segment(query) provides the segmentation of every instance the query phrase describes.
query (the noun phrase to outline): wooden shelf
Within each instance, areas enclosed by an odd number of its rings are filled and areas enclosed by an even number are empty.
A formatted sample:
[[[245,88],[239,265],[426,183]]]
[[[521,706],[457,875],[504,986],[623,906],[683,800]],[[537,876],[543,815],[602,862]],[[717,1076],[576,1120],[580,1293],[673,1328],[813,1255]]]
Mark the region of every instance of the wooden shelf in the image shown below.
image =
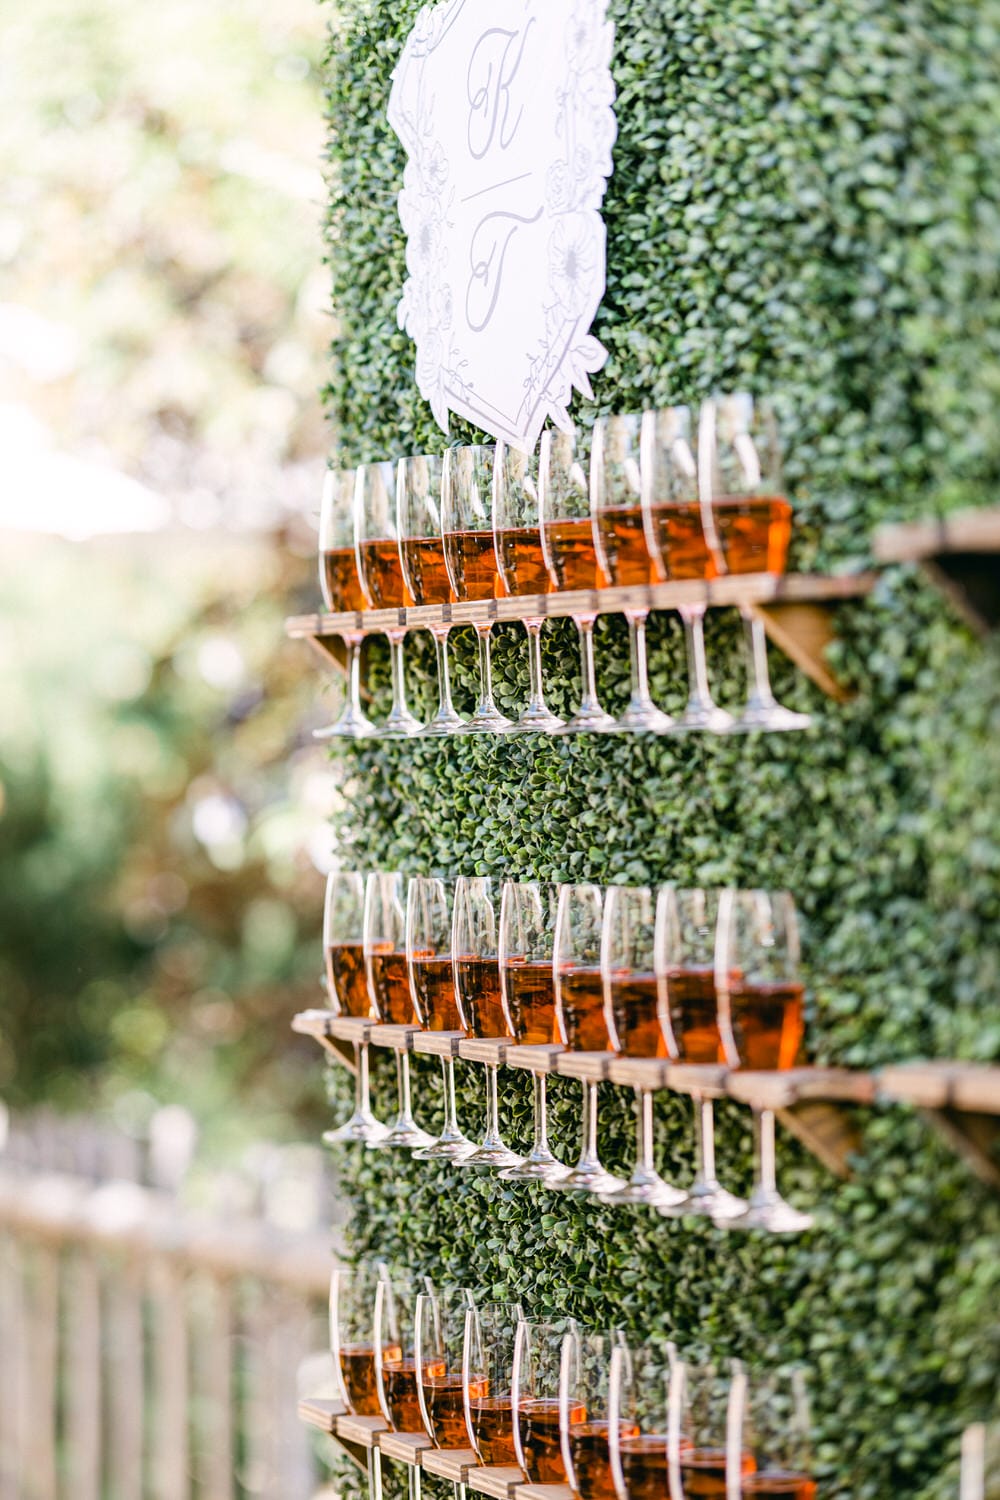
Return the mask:
[[[289,618],[285,626],[288,637],[309,643],[326,664],[343,665],[343,635],[370,635],[398,629],[425,629],[440,625],[481,625],[539,618],[565,618],[573,615],[621,613],[628,610],[672,611],[691,604],[714,608],[746,607],[759,615],[771,640],[827,693],[840,699],[846,695],[825,664],[825,651],[833,637],[832,609],[839,603],[866,595],[875,584],[874,573],[838,576],[749,574],[708,581],[693,580],[642,587],[563,592],[407,608],[340,614],[315,614]]]
[[[589,1082],[608,1082],[649,1092],[661,1091],[730,1100],[751,1108],[775,1110],[785,1127],[837,1176],[849,1176],[850,1160],[862,1143],[852,1110],[882,1102],[918,1107],[984,1183],[1000,1189],[1000,1161],[996,1160],[1000,1130],[1000,1066],[942,1060],[889,1066],[875,1072],[813,1066],[771,1072],[673,1064],[668,1059],[622,1058],[609,1052],[569,1052],[554,1046],[519,1046],[503,1039],[466,1039],[458,1033],[427,1033],[411,1027],[391,1027],[321,1011],[307,1011],[294,1019],[293,1028],[324,1043],[365,1039],[377,1046],[398,1049],[404,1045],[418,1053],[456,1056],[466,1061],[554,1074]]]
[[[990,632],[1000,621],[1000,507],[957,511],[944,517],[882,527],[875,534],[873,541],[874,556],[882,563],[917,562],[935,585],[947,595],[963,618],[981,635]]]

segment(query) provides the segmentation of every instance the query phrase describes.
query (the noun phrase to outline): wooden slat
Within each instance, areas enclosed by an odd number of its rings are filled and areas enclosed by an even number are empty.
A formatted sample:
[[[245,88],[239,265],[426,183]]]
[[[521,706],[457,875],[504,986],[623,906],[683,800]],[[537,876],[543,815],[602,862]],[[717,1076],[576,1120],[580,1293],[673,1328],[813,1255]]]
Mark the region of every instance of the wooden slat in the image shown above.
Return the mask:
[[[29,1385],[25,1333],[25,1298],[22,1249],[12,1238],[0,1235],[0,1329],[2,1333],[2,1352],[0,1356],[0,1500],[23,1500],[21,1477],[24,1472],[27,1450]]]
[[[145,1371],[144,1365],[143,1280],[139,1262],[132,1256],[117,1257],[104,1284],[108,1389],[107,1453],[111,1500],[143,1500],[143,1444]],[[221,1496],[211,1494],[206,1500],[224,1500]]]
[[[611,1057],[608,1067],[608,1079],[618,1085],[650,1091],[666,1088],[670,1066],[669,1060],[663,1059],[619,1057]]]
[[[508,1500],[515,1488],[525,1482],[525,1474],[517,1466],[484,1466],[468,1471],[467,1484],[470,1489],[488,1495],[494,1500]]]
[[[332,1015],[328,1022],[327,1031],[329,1036],[348,1042],[360,1044],[372,1040],[375,1032],[380,1029],[377,1022],[366,1018]]]
[[[198,1361],[200,1406],[203,1413],[201,1426],[198,1477],[207,1500],[233,1500],[235,1481],[233,1358],[235,1330],[231,1288],[227,1282],[217,1279],[203,1289],[205,1296],[197,1328],[199,1355]]]
[[[534,1073],[547,1074],[555,1071],[555,1061],[564,1049],[559,1045],[512,1045],[507,1048],[505,1059],[507,1065],[529,1070]]]
[[[875,532],[872,545],[873,554],[881,562],[919,561],[927,557],[950,552],[1000,552],[1000,506],[959,510],[946,516],[883,526]]]
[[[74,1500],[99,1500],[101,1490],[100,1315],[98,1270],[93,1256],[85,1249],[75,1252],[67,1266],[67,1356],[65,1366],[66,1396],[66,1449],[69,1486]],[[174,1500],[174,1496],[157,1492],[154,1500]]]
[[[422,1451],[432,1446],[430,1439],[423,1433],[398,1433],[383,1430],[378,1437],[378,1447],[385,1457],[414,1466],[419,1466]]]
[[[187,1500],[189,1453],[188,1415],[188,1346],[184,1280],[177,1267],[159,1259],[151,1266],[150,1285],[154,1330],[152,1345],[152,1382],[153,1390],[151,1440],[152,1459],[150,1476],[153,1500]],[[253,1422],[248,1425],[248,1439],[253,1442]]]
[[[519,1485],[514,1489],[514,1500],[573,1500],[573,1493],[568,1484],[534,1484],[528,1483]]]
[[[459,1057],[467,1061],[500,1066],[504,1064],[508,1048],[514,1044],[503,1040],[466,1038],[459,1043]]]
[[[876,1087],[874,1075],[842,1069],[800,1068],[786,1071],[729,1072],[725,1080],[725,1092],[731,1099],[761,1109],[780,1110],[806,1100],[865,1104],[874,1102]]]
[[[560,1054],[555,1061],[555,1072],[560,1075],[590,1082],[598,1082],[606,1080],[609,1075],[608,1070],[614,1054],[607,1052],[571,1052],[567,1051]]]
[[[27,1429],[27,1466],[25,1472],[31,1485],[30,1500],[56,1500],[58,1488],[56,1427],[57,1399],[59,1292],[59,1253],[48,1247],[38,1247],[31,1256],[30,1293],[27,1304],[26,1352],[32,1412]]]
[[[310,1036],[319,1041],[326,1039],[329,1034],[330,1023],[337,1019],[335,1011],[316,1008],[297,1013],[292,1019],[291,1028],[294,1033]]]
[[[834,614],[827,604],[811,602],[781,602],[755,606],[751,612],[760,618],[770,641],[779,649],[828,696],[839,702],[847,702],[855,695],[834,677],[827,664],[826,654],[836,635]]]
[[[337,1418],[344,1415],[343,1403],[337,1400],[311,1397],[300,1399],[297,1410],[300,1421],[330,1435],[335,1435]]]
[[[398,1051],[413,1051],[413,1037],[421,1030],[418,1025],[397,1025],[381,1024],[372,1027],[370,1039],[373,1045]]]
[[[376,1446],[377,1435],[387,1430],[387,1425],[382,1417],[353,1416],[349,1414],[336,1418],[336,1430],[337,1436],[360,1447],[368,1449]]]
[[[990,1114],[1000,1114],[1000,1067],[988,1065],[942,1060],[910,1063],[883,1068],[878,1076],[878,1091],[885,1098],[927,1108],[955,1108]]]
[[[412,1037],[412,1049],[416,1054],[444,1057],[459,1057],[459,1043],[466,1037],[462,1031],[443,1031],[439,1032],[419,1031]]]
[[[858,1153],[861,1147],[861,1135],[857,1125],[843,1105],[818,1101],[807,1101],[777,1112],[778,1121],[793,1135],[834,1175],[845,1180],[851,1176],[850,1158]]]
[[[423,1453],[421,1459],[422,1467],[428,1472],[456,1484],[465,1484],[470,1471],[479,1466],[478,1457],[472,1449],[440,1449],[430,1448]]]

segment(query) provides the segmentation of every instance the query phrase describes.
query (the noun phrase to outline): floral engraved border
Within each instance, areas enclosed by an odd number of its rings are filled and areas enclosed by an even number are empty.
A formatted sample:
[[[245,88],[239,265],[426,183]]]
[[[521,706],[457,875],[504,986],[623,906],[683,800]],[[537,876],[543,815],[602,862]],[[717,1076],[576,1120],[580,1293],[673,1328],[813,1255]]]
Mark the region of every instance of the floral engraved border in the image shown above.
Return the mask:
[[[497,412],[476,391],[456,331],[449,233],[454,196],[447,141],[440,139],[435,121],[433,71],[425,64],[471,0],[447,0],[442,4],[427,4],[420,12],[393,75],[388,119],[408,154],[398,208],[406,239],[407,276],[397,310],[398,325],[416,342],[416,379],[438,423],[447,434],[449,410],[465,417],[496,436],[531,449],[547,417],[564,429],[571,424],[568,410],[574,388],[591,398],[590,376],[604,365],[608,352],[589,332],[605,288],[606,233],[601,211],[617,131],[611,65],[614,29],[606,17],[607,0],[560,0],[567,7],[561,75],[553,81],[558,105],[557,130],[562,153],[548,165],[545,181],[545,206],[548,234],[544,324],[524,352],[523,396],[515,411]]]

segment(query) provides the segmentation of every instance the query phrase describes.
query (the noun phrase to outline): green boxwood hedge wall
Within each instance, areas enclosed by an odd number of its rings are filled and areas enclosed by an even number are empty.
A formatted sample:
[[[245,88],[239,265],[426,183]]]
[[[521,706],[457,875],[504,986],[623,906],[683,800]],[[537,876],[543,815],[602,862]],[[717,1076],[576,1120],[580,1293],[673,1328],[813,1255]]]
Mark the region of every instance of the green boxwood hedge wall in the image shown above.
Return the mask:
[[[613,0],[619,138],[608,196],[609,288],[595,330],[610,351],[593,410],[633,410],[738,384],[773,393],[781,404],[796,517],[795,567],[845,569],[864,563],[878,522],[996,498],[1000,473],[998,269],[1000,265],[1000,0],[647,0]],[[810,1045],[815,1059],[861,1067],[923,1055],[1000,1058],[1000,846],[995,813],[1000,771],[1000,680],[996,646],[974,641],[920,577],[894,569],[866,602],[843,609],[834,666],[857,691],[849,706],[831,704],[777,655],[771,661],[780,695],[816,716],[807,734],[723,740],[596,739],[380,744],[338,750],[341,858],[359,865],[623,882],[787,885],[805,917]],[[1000,1373],[1000,1205],[913,1112],[889,1107],[859,1113],[862,1147],[851,1182],[839,1183],[791,1139],[780,1144],[788,1195],[817,1212],[816,1230],[792,1242],[735,1236],[370,1152],[339,1152],[339,1179],[355,1204],[351,1248],[552,1310],[698,1350],[811,1365],[824,1496],[953,1498],[959,1430],[996,1407]],[[395,205],[404,162],[384,116],[390,75],[419,0],[346,0],[331,16],[328,83],[331,173],[329,244],[335,325],[329,402],[341,464],[440,447],[442,440],[413,381],[414,350],[394,320],[405,264]],[[669,709],[684,696],[679,623],[661,615],[651,629],[653,692]],[[691,1166],[688,1102],[657,1100],[661,1168],[681,1181]],[[569,707],[578,688],[573,630],[547,626],[544,663],[553,707]],[[738,701],[744,685],[734,621],[710,618],[711,671],[721,701]],[[719,1165],[728,1183],[748,1185],[750,1132],[744,1112],[720,1110]],[[622,701],[628,675],[622,621],[605,620],[598,633],[602,691],[610,707]],[[627,1096],[603,1088],[601,1143],[608,1162],[630,1161],[633,1122]],[[519,705],[527,687],[523,635],[498,630],[495,652],[501,702]],[[553,1138],[567,1159],[577,1151],[577,1086],[554,1083]],[[524,1079],[505,1078],[500,1109],[513,1139],[527,1139],[530,1108]],[[426,707],[435,688],[429,642],[415,638],[408,654],[411,697]],[[461,1065],[461,1112],[471,1131],[481,1123],[482,1073]],[[417,1064],[417,1112],[431,1125],[441,1102],[436,1073]],[[460,706],[471,701],[473,643],[454,633]],[[348,1075],[334,1070],[329,1087],[336,1110],[348,1108]],[[385,699],[385,658],[371,649],[375,698]],[[385,1112],[394,1093],[382,1059],[375,1082]]]

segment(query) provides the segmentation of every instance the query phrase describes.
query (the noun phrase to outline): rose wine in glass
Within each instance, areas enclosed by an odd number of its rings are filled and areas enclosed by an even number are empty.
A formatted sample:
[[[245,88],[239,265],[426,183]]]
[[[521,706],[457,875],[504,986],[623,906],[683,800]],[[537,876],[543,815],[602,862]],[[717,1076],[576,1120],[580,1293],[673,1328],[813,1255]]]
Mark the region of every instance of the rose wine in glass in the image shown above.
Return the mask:
[[[612,1351],[625,1343],[621,1333],[584,1333],[574,1330],[565,1334],[562,1350],[559,1391],[562,1455],[571,1490],[582,1500],[616,1500],[610,1455],[609,1384]],[[638,1434],[635,1422],[619,1421],[619,1440]]]
[[[325,609],[334,614],[358,613],[366,607],[358,573],[354,536],[354,510],[357,473],[354,469],[327,472],[321,503],[319,543],[319,577]],[[345,646],[347,689],[342,713],[333,725],[315,732],[315,738],[365,738],[375,733],[375,727],[363,712],[360,699],[360,657],[364,636],[360,630],[347,628],[339,632]]]
[[[460,1290],[421,1293],[417,1298],[415,1312],[415,1354],[418,1384],[418,1396],[423,1427],[436,1448],[464,1447],[466,1439],[463,1388],[463,1351],[466,1314],[471,1305],[471,1294]]]
[[[365,880],[360,872],[334,870],[327,878],[324,906],[323,942],[328,991],[340,1014],[368,1019],[374,1013],[367,978],[363,944]],[[383,1140],[388,1133],[387,1128],[375,1118],[371,1109],[369,1071],[369,1041],[354,1041],[355,1077],[355,1108],[351,1117],[343,1126],[324,1133],[323,1143],[333,1146],[350,1143],[373,1144]]]
[[[452,951],[454,881],[433,877],[410,877],[407,890],[406,932],[405,936],[410,998],[418,1021],[428,1031],[462,1033],[462,1027],[455,990]],[[475,1148],[459,1129],[456,1114],[454,1057],[449,1053],[441,1057],[444,1092],[444,1126],[438,1141],[414,1152],[419,1159],[456,1161],[470,1156]]]
[[[590,489],[597,553],[602,568],[613,586],[648,586],[659,580],[658,568],[649,550],[644,517],[640,460],[640,419],[637,415],[600,417],[594,427],[590,472]],[[673,730],[673,720],[654,705],[649,695],[645,633],[649,607],[626,609],[630,640],[631,699],[627,708],[615,723],[618,730],[664,733]]]
[[[354,1268],[335,1267],[331,1277],[329,1308],[331,1349],[339,1377],[342,1398],[352,1415],[377,1416],[379,1412],[373,1331],[374,1303],[379,1273],[373,1266],[363,1264]],[[388,1352],[398,1357],[400,1351],[389,1342]]]
[[[364,927],[364,948],[369,991],[375,1013],[382,1024],[412,1026],[417,1025],[409,979],[405,926],[405,884],[403,875],[395,872],[371,872],[368,877],[365,892]],[[408,1045],[405,1038],[395,1049],[397,1074],[398,1114],[385,1138],[373,1144],[380,1148],[430,1146],[434,1139],[417,1125],[412,1113]]]
[[[450,603],[455,599],[447,569],[442,528],[443,457],[434,455],[401,459],[397,466],[396,488],[397,528],[401,566],[404,583],[415,604],[421,606]],[[447,644],[451,626],[447,621],[427,626],[435,643],[439,691],[438,709],[421,732],[427,737],[442,737],[461,732],[464,723],[452,704]]]
[[[500,580],[506,595],[544,595],[550,591],[551,584],[543,553],[540,532],[538,463],[534,456],[499,442],[496,449],[494,470],[493,513],[495,555]],[[528,704],[515,725],[515,732],[553,732],[563,728],[563,722],[547,708],[544,699],[540,643],[544,616],[527,617],[522,621],[527,635],[530,685]]]
[[[459,877],[455,882],[452,937],[452,948],[456,996],[460,1018],[467,1033],[477,1039],[512,1039],[502,1004],[500,974],[498,893],[490,877]],[[478,1148],[460,1164],[475,1167],[508,1168],[519,1164],[522,1159],[505,1145],[499,1132],[496,1063],[486,1063],[487,1115],[484,1137]]]
[[[658,1017],[658,985],[654,967],[655,908],[650,888],[611,886],[605,896],[601,957],[606,1022],[613,1051],[630,1057],[666,1057],[666,1045]],[[636,1164],[629,1182],[604,1196],[607,1202],[622,1204],[644,1203],[666,1208],[683,1201],[685,1194],[661,1178],[654,1165],[653,1102],[649,1089],[635,1088],[637,1135]]]
[[[532,1484],[567,1483],[568,1475],[564,1458],[560,1422],[561,1409],[565,1404],[560,1395],[563,1343],[566,1335],[578,1332],[572,1320],[559,1324],[522,1320],[517,1329],[512,1376],[515,1448],[519,1463]],[[566,1421],[583,1420],[586,1412],[574,1399],[568,1409]]]
[[[557,906],[557,890],[538,882],[506,882],[502,891],[499,947],[501,994],[508,1029],[519,1045],[555,1045],[558,1039],[553,970],[553,945]],[[546,1074],[532,1071],[534,1140],[530,1154],[522,1162],[503,1171],[505,1180],[553,1182],[569,1172],[552,1154],[547,1141],[547,1103]]]
[[[355,540],[359,579],[369,609],[398,609],[411,605],[413,601],[404,580],[399,549],[395,471],[391,462],[367,464],[358,469],[355,502]],[[406,705],[404,650],[407,627],[394,625],[385,632],[390,645],[393,701],[389,716],[378,732],[381,737],[408,737],[419,732],[421,726]]]
[[[746,1390],[742,1405],[741,1430],[733,1445],[734,1457],[738,1449],[741,1460],[747,1452],[752,1459],[752,1468],[741,1467],[739,1493],[769,1500],[815,1500],[817,1484],[811,1473],[813,1465],[811,1419],[804,1370],[796,1367],[790,1370],[745,1378]]]
[[[446,565],[455,598],[462,601],[501,597],[503,590],[497,570],[492,518],[495,448],[485,445],[449,449],[445,454],[442,499],[442,527]],[[508,733],[516,726],[498,710],[493,695],[490,643],[492,621],[475,624],[479,645],[480,699],[471,719],[465,723],[463,733]]]
[[[539,499],[540,537],[543,556],[553,588],[560,591],[595,591],[607,586],[608,580],[597,558],[585,455],[580,434],[549,429],[543,432],[539,456]],[[577,710],[559,733],[604,732],[614,728],[614,719],[602,708],[597,693],[592,632],[598,615],[594,609],[578,610],[573,615],[580,642],[581,674],[581,699]]]
[[[511,1389],[513,1359],[516,1331],[522,1316],[518,1304],[492,1303],[469,1308],[466,1313],[463,1348],[462,1375],[467,1435],[481,1462],[486,1465],[516,1465],[517,1458],[514,1446]]]

